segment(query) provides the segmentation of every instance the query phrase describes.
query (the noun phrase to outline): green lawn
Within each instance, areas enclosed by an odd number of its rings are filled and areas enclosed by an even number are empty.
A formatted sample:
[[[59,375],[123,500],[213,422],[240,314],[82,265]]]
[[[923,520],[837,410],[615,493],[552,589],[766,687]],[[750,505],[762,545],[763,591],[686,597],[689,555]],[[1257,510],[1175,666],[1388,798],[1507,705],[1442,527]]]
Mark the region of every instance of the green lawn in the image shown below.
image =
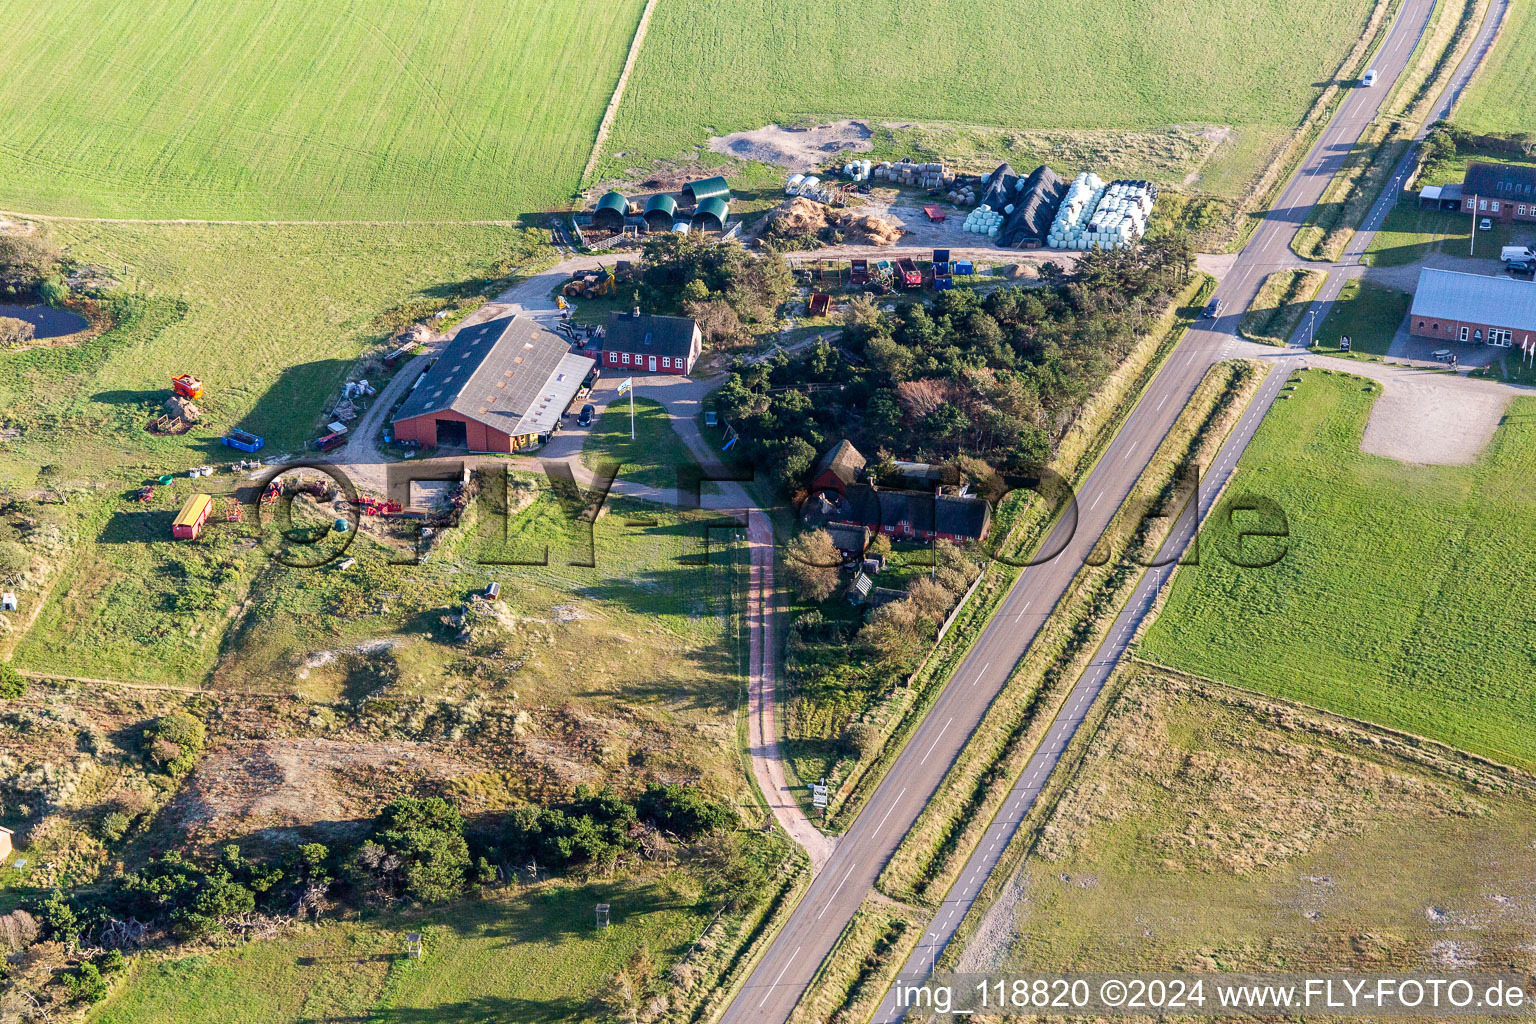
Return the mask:
[[[1375,266],[1404,266],[1419,262],[1433,252],[1452,258],[1477,261],[1487,268],[1494,268],[1502,247],[1506,245],[1536,243],[1536,227],[1494,221],[1491,231],[1477,230],[1475,241],[1470,237],[1474,220],[1469,214],[1421,210],[1412,198],[1397,203],[1385,219],[1367,251],[1367,260]],[[1464,174],[1465,166],[1452,177],[1459,182]]]
[[[1455,120],[1457,124],[1479,133],[1519,133],[1536,131],[1536,3],[1531,0],[1513,0],[1492,52],[1483,64],[1457,106]]]
[[[1278,137],[1293,128],[1363,29],[1372,7],[1366,0],[1324,0],[1303,5],[1248,0],[1099,5],[1090,12],[1061,0],[978,0],[959,10],[945,0],[867,0],[854,14],[804,0],[765,5],[759,0],[662,0],[657,7],[642,51],[605,149],[604,171],[613,172],[689,150],[710,136],[782,122],[859,116],[878,122],[913,120],[1031,129],[1144,130],[1191,124],[1230,126],[1237,130],[1223,159],[1242,161],[1245,171],[1226,182],[1237,190],[1266,162]]]
[[[575,190],[643,9],[643,0],[508,0],[494,5],[463,0],[362,5],[340,0],[287,0],[229,5],[183,0],[132,6],[105,0],[67,0],[61,3],[0,5],[0,178],[4,208],[67,215],[167,218],[429,220],[510,219],[527,212],[561,207]]]
[[[629,394],[610,398],[606,408],[592,425],[581,456],[585,465],[594,466],[600,461],[622,463],[620,479],[655,488],[669,490],[679,488],[679,470],[697,464],[672,427],[664,405],[652,399],[636,397],[633,403],[633,441]],[[637,383],[643,388],[646,380],[642,376]]]
[[[593,998],[642,946],[661,972],[683,954],[708,921],[706,912],[665,880],[582,884],[554,883],[510,891],[421,916],[394,915],[362,923],[333,924],[300,931],[292,937],[169,961],[139,962],[129,983],[89,1017],[93,1024],[289,1024],[342,1020],[402,1024],[432,1021],[530,1024],[592,1020]],[[423,930],[427,955],[419,961],[402,957],[406,930]],[[596,930],[593,906],[600,901],[612,905],[610,928]]]
[[[1281,504],[1289,521],[1288,552],[1269,568],[1240,569],[1223,556],[1236,543],[1220,509],[1204,534],[1200,565],[1178,572],[1165,609],[1143,640],[1143,654],[1167,665],[1440,740],[1527,769],[1536,766],[1536,636],[1527,607],[1509,597],[1536,591],[1536,563],[1526,556],[1536,543],[1536,400],[1516,400],[1480,461],[1471,467],[1414,466],[1360,453],[1359,441],[1378,389],[1356,377],[1312,370],[1288,399],[1276,402],[1242,461],[1227,494],[1265,496]],[[1251,554],[1276,542],[1249,540]]]
[[[1340,337],[1351,337],[1351,352],[1385,355],[1411,304],[1411,296],[1386,286],[1356,278],[1345,284],[1326,319],[1317,327],[1315,348],[1320,351],[1338,353]]]

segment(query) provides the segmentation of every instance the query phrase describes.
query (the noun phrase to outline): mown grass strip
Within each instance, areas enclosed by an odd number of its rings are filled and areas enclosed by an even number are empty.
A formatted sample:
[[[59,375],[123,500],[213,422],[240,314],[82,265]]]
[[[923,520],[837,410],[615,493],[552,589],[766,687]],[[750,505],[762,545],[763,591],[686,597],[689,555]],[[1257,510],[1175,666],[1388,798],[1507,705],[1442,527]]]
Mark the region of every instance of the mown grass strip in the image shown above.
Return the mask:
[[[1268,276],[1249,309],[1240,320],[1239,333],[1249,340],[1282,347],[1287,344],[1312,298],[1328,276],[1324,271],[1289,269],[1276,272]]]

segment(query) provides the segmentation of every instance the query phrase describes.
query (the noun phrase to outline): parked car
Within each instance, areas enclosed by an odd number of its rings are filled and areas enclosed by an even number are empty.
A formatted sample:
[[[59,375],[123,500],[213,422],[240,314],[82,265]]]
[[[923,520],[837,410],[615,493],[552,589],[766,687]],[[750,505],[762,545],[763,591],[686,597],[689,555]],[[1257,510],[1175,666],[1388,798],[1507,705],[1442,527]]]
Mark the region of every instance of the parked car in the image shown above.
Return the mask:
[[[1219,299],[1213,298],[1202,311],[1205,318],[1213,319],[1219,317],[1223,308],[1223,302]]]
[[[346,440],[344,434],[340,432],[332,432],[310,442],[317,451],[326,452],[339,448]]]
[[[1511,260],[1506,265],[1506,269],[1509,273],[1517,275],[1536,275],[1536,261],[1526,260]]]
[[[1492,231],[1492,225],[1491,219],[1485,217],[1481,219],[1479,226],[1480,230],[1485,231]]]
[[[592,424],[595,413],[595,407],[591,404],[585,404],[581,410],[578,419],[578,426],[587,427]]]

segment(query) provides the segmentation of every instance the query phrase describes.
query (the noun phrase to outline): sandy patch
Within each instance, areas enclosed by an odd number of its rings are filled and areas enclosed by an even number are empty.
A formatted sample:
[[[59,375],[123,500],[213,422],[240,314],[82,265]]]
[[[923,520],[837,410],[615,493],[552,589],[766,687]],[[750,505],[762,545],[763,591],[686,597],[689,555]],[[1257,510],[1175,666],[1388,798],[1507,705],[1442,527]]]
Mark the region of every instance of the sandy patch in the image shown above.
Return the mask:
[[[1515,389],[1494,383],[1416,369],[1358,362],[1345,370],[1383,382],[1383,392],[1374,405],[1362,438],[1361,451],[1411,463],[1442,465],[1469,465],[1476,461],[1496,431]]]
[[[371,816],[392,795],[395,788],[422,778],[443,779],[478,770],[431,746],[412,742],[352,742],[296,738],[223,743],[207,754],[173,805],[170,818],[184,828],[242,829],[342,823]]]
[[[735,133],[721,137],[711,137],[706,144],[712,151],[744,159],[775,164],[800,172],[813,171],[834,154],[847,151],[862,152],[871,150],[871,130],[865,122],[844,120],[806,129],[788,128],[774,124],[752,131]]]

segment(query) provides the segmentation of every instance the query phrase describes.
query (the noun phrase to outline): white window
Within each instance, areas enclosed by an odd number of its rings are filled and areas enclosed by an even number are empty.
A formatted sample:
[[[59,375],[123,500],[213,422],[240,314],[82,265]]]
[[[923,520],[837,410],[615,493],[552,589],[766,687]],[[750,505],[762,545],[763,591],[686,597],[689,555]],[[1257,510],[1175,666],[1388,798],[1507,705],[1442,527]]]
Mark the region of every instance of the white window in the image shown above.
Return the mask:
[[[1492,201],[1491,212],[1497,213],[1500,212],[1500,202],[1497,200]]]
[[[1488,209],[1488,200],[1484,199],[1479,201],[1479,209],[1485,211]]]
[[[661,364],[663,368],[670,368],[670,357],[663,356],[661,359]]]
[[[630,354],[625,352],[622,356],[622,362],[626,365],[630,364]]]
[[[1459,341],[1466,342],[1469,338],[1469,328],[1465,326],[1461,326],[1459,334]]]
[[[1512,344],[1512,331],[1501,329],[1490,329],[1489,334],[1489,344],[1501,347],[1510,347]]]
[[[1527,207],[1523,206],[1517,206],[1517,215],[1523,217],[1527,215]]]

